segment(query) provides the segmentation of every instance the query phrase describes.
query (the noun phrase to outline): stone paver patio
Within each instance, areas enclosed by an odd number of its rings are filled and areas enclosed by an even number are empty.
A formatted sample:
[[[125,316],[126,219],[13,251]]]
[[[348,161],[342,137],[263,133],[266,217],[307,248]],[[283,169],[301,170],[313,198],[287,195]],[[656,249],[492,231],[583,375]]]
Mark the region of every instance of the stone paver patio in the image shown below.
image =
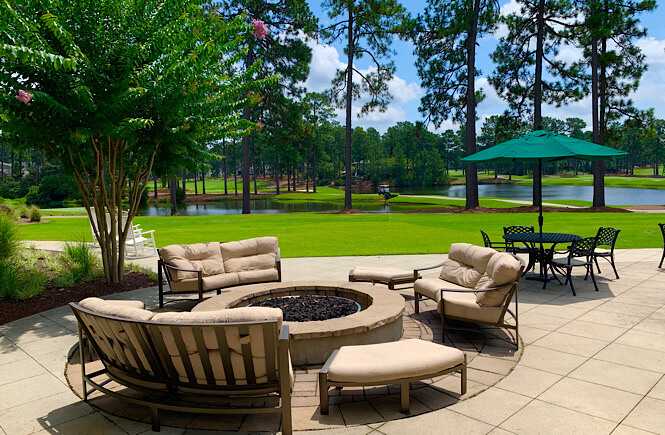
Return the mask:
[[[474,358],[470,389],[481,393],[457,403],[455,397],[423,383],[412,391],[412,409],[425,412],[416,416],[401,416],[391,396],[367,398],[363,391],[364,406],[345,413],[345,403],[338,403],[339,411],[321,420],[312,394],[294,395],[294,429],[299,430],[319,430],[314,433],[458,433],[665,433],[665,269],[656,269],[662,252],[658,249],[618,250],[617,263],[621,279],[615,280],[608,264],[601,262],[598,292],[578,274],[574,279],[579,296],[573,297],[568,288],[553,282],[543,291],[539,283],[523,280],[519,292],[520,332],[524,345],[520,360],[514,365],[519,354],[480,354]],[[69,389],[64,373],[67,354],[77,341],[74,319],[67,306],[0,326],[0,433],[13,434],[46,433],[141,433],[150,431],[150,424],[129,420],[101,411],[83,402]],[[349,270],[358,265],[409,268],[439,263],[446,257],[441,255],[413,255],[407,256],[307,258],[283,260],[283,276],[289,280],[346,280]],[[437,341],[440,328],[430,303],[420,318],[405,323],[405,332]],[[253,432],[260,428],[257,421],[242,416],[217,429]],[[183,428],[162,426],[162,433],[200,433],[202,425],[198,416]],[[156,291],[144,289],[117,297],[143,299],[150,308],[156,306]],[[458,391],[457,381],[451,378],[451,385],[443,388],[451,393]],[[411,291],[401,291],[407,299],[407,313],[412,307]],[[452,405],[428,412],[449,404],[440,402],[448,397]],[[156,262],[155,258],[142,261],[146,266]]]

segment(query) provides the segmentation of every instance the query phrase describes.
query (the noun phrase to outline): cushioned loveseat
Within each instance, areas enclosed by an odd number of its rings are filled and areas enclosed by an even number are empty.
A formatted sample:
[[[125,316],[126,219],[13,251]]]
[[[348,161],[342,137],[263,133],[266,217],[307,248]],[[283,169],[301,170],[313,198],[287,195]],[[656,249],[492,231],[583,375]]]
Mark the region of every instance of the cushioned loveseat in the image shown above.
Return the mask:
[[[487,324],[515,330],[515,344],[517,345],[518,320],[517,315],[517,287],[526,263],[514,254],[497,251],[491,248],[481,247],[465,243],[456,243],[451,245],[448,260],[440,264],[414,270],[416,277],[424,270],[442,267],[438,277],[418,279],[414,282],[415,312],[419,313],[419,298],[424,296],[437,302],[437,310],[442,316],[442,334],[445,340],[445,319],[453,319],[476,323]],[[514,318],[514,323],[506,323],[504,319],[507,312]],[[513,298],[515,302],[514,313],[509,307]]]
[[[278,241],[277,237],[262,237],[238,241],[218,243],[219,242],[171,245],[159,249],[158,271],[159,275],[159,306],[163,307],[163,294],[178,293],[198,293],[200,301],[204,292],[221,289],[233,286],[256,283],[281,281],[281,271]],[[164,292],[163,277],[166,277],[171,292]]]
[[[280,309],[261,307],[247,307],[205,312],[173,312],[155,313],[144,309],[142,302],[110,301],[89,297],[78,304],[70,303],[79,325],[82,372],[84,382],[83,401],[88,399],[88,386],[113,397],[150,408],[153,430],[159,431],[159,409],[210,414],[242,414],[281,413],[283,433],[291,433],[291,393],[293,376],[290,362],[288,326],[282,324],[282,313]],[[87,373],[85,349],[91,346],[103,364],[103,369]],[[108,384],[109,379],[124,387]],[[256,403],[263,403],[264,407],[256,407]]]

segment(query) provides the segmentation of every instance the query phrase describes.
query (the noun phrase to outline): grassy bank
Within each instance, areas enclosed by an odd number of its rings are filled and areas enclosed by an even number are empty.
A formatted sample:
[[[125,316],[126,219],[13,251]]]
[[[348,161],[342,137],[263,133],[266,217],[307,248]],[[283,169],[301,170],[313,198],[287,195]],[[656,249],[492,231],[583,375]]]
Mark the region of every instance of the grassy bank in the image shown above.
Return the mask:
[[[500,239],[503,225],[536,225],[537,217],[535,213],[459,214],[353,214],[349,215],[298,213],[298,214],[153,217],[137,217],[134,223],[140,223],[144,229],[154,229],[158,247],[170,244],[237,240],[251,237],[272,235],[279,237],[283,257],[401,254],[445,253],[453,242],[483,243],[478,230],[483,229],[494,239]],[[583,236],[594,236],[599,226],[612,226],[621,229],[617,248],[661,248],[663,242],[657,223],[665,220],[663,215],[623,213],[545,213],[545,231],[574,233]],[[91,241],[89,222],[84,218],[57,218],[44,223],[20,226],[20,236],[27,240],[44,240]]]

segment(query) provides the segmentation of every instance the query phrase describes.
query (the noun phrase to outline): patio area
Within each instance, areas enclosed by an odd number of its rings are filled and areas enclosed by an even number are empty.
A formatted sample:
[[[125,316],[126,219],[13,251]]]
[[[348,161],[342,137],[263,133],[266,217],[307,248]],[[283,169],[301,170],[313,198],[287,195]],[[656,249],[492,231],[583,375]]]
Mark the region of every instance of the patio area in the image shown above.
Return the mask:
[[[520,335],[524,345],[517,353],[501,342],[474,334],[451,335],[455,345],[470,354],[468,394],[459,398],[459,380],[450,376],[412,385],[410,416],[399,414],[399,396],[387,388],[345,389],[333,399],[329,417],[319,415],[315,368],[297,369],[293,401],[294,431],[350,433],[447,433],[456,434],[479,433],[665,433],[665,269],[657,269],[662,249],[616,250],[617,267],[621,278],[616,281],[607,262],[600,262],[603,273],[597,276],[600,291],[595,293],[591,281],[583,281],[580,270],[574,277],[578,296],[572,296],[569,287],[553,282],[543,291],[539,282],[522,280],[519,291]],[[123,406],[126,418],[114,399],[98,398],[102,411],[83,402],[72,392],[65,376],[66,356],[78,341],[74,317],[66,306],[0,326],[0,433],[13,434],[48,433],[83,433],[136,434],[150,431],[150,424],[135,409]],[[359,265],[382,267],[415,268],[443,262],[445,255],[411,255],[405,256],[300,258],[282,260],[283,278],[288,281],[347,280],[349,270]],[[213,421],[204,416],[182,415],[176,422],[163,418],[162,433],[190,434],[210,431],[276,432],[279,421],[246,416],[232,416]],[[399,290],[407,304],[404,321],[405,336],[440,342],[440,325],[433,301],[421,303],[421,314],[414,315],[412,289]],[[153,288],[112,296],[118,299],[136,299],[144,301],[149,309],[157,307],[157,290]],[[147,266],[156,267],[156,257],[140,261]]]

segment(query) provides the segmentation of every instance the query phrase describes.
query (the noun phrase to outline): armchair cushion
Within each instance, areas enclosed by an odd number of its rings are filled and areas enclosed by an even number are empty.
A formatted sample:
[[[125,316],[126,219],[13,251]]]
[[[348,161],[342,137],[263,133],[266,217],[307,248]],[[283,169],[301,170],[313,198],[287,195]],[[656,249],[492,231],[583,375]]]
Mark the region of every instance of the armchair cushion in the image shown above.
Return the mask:
[[[476,295],[472,292],[463,293],[451,292],[444,292],[442,301],[440,301],[436,309],[440,314],[445,308],[445,315],[461,318],[471,322],[476,321],[490,323],[495,323],[500,320],[502,312],[502,307],[486,307],[478,305],[476,301]]]
[[[424,278],[415,281],[414,286],[415,292],[438,302],[441,297],[441,290],[469,290],[468,288],[436,278]]]
[[[490,248],[480,247],[465,243],[453,243],[450,248],[448,259],[442,268],[440,278],[467,288],[474,288],[484,273],[490,259],[497,251]]]
[[[511,255],[506,253],[497,253],[489,260],[485,272],[474,288],[478,290],[499,287],[495,290],[476,293],[476,300],[478,305],[488,307],[499,307],[503,304],[513,284],[518,278],[521,267],[521,262]]]
[[[166,246],[160,250],[160,255],[165,262],[182,269],[201,270],[204,277],[219,274],[223,274],[225,270],[219,243],[198,243],[186,245],[184,244]],[[179,281],[193,278],[197,278],[197,274],[193,272],[172,271],[173,281]]]
[[[203,291],[206,291],[238,285],[240,282],[239,277],[237,273],[224,273],[216,275],[202,277],[202,283]],[[198,291],[198,278],[189,278],[178,281],[173,281],[170,283],[172,292],[177,293],[185,293]]]

